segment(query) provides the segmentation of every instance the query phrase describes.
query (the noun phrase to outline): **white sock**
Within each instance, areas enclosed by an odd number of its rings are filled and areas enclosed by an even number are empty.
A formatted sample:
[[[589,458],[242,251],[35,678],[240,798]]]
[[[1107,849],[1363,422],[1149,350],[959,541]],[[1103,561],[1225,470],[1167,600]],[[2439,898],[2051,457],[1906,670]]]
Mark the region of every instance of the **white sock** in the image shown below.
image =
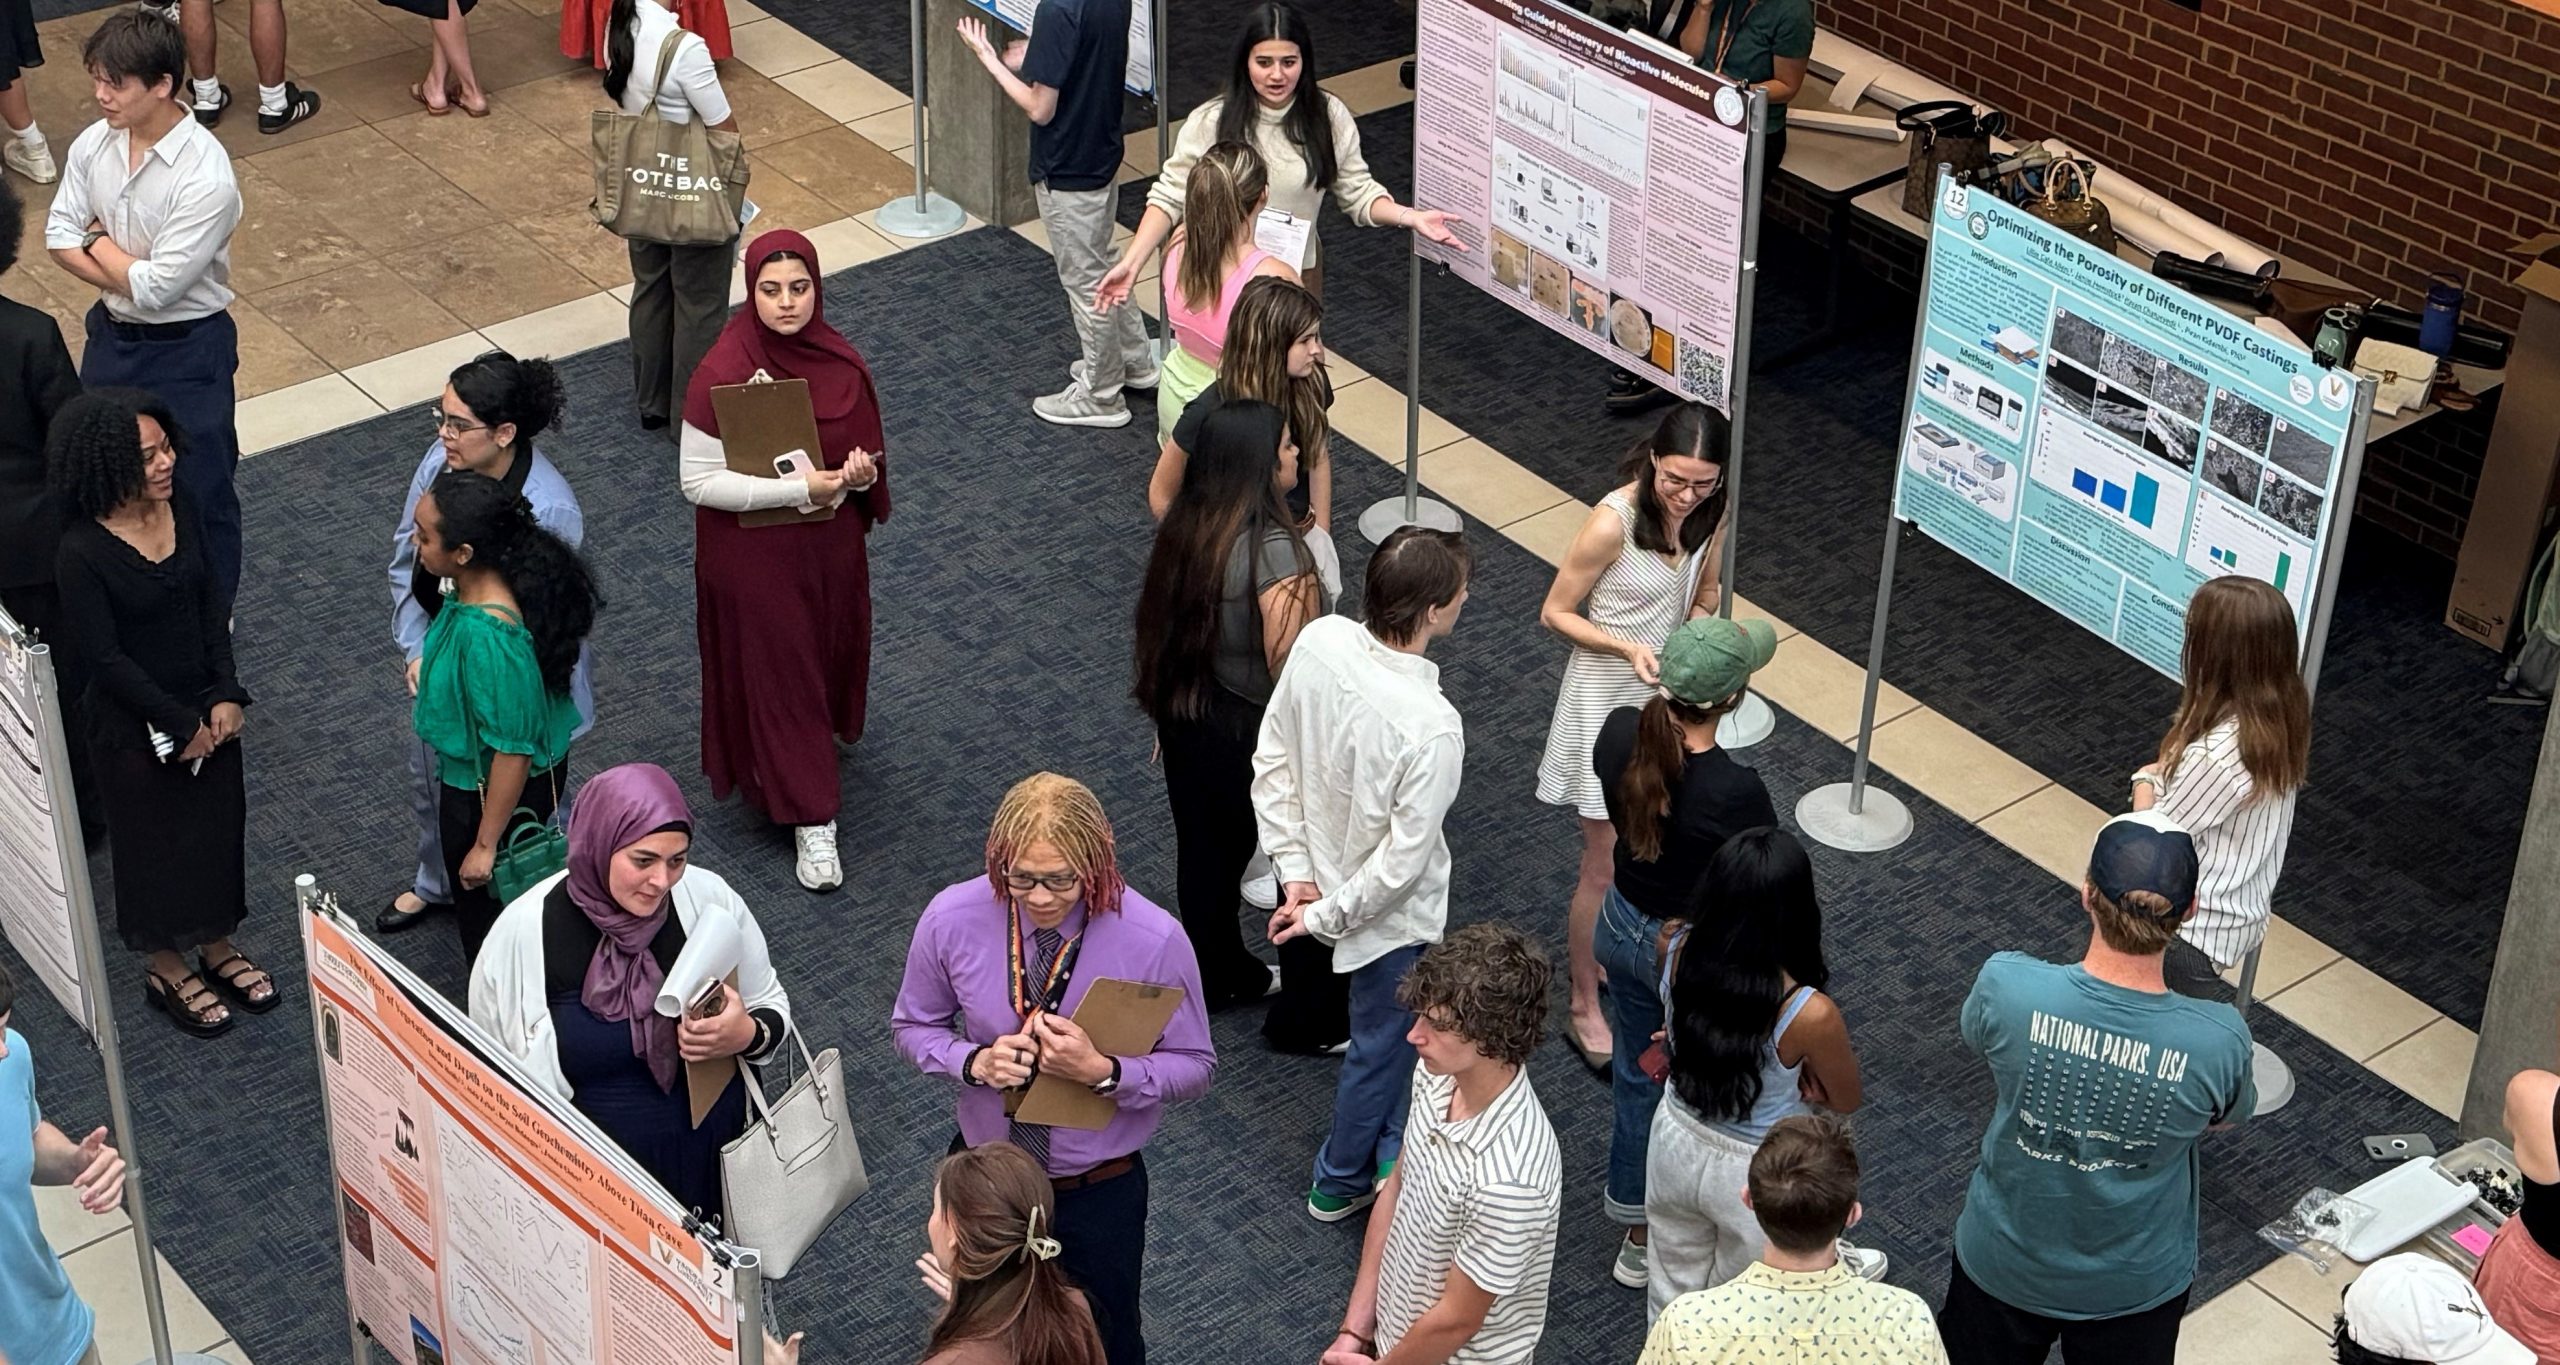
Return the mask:
[[[219,105],[221,101],[220,85],[217,78],[198,78],[192,81],[196,105],[203,108],[211,108]]]
[[[264,115],[276,115],[284,113],[286,109],[286,90],[283,85],[271,86],[260,85],[258,89],[259,97],[259,112]]]
[[[44,137],[38,125],[32,121],[25,127],[13,130],[15,137],[21,142],[32,147],[44,146]]]

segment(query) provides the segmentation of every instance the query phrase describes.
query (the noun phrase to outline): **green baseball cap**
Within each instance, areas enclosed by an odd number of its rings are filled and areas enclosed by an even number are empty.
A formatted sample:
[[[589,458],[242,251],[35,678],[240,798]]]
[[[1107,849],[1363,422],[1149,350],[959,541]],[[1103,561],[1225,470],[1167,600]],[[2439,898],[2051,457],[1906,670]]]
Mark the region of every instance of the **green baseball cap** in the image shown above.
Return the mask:
[[[1767,621],[1727,619],[1708,615],[1685,622],[1673,632],[1658,655],[1660,684],[1673,698],[1694,706],[1707,707],[1731,697],[1745,689],[1752,673],[1769,663],[1778,644],[1773,628]]]

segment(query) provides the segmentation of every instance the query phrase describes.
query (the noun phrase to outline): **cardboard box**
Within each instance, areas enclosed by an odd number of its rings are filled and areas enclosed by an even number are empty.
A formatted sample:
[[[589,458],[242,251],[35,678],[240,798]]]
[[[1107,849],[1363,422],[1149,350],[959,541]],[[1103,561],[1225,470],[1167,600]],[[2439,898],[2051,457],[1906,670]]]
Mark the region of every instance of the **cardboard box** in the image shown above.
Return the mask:
[[[2549,232],[2518,243],[2510,250],[2529,259],[2517,280],[2525,299],[2476,493],[2459,554],[2445,621],[2456,631],[2495,649],[2506,649],[2516,624],[2515,615],[2555,497],[2555,477],[2560,477],[2560,232]]]

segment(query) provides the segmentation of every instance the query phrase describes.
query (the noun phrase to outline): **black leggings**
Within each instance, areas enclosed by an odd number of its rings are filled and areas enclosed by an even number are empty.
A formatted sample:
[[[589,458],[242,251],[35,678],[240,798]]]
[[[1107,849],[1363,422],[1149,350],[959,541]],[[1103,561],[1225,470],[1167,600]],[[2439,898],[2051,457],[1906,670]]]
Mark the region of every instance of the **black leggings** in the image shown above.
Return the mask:
[[[440,788],[438,814],[444,864],[456,924],[467,966],[472,963],[502,909],[491,884],[466,889],[459,874],[462,864],[477,838],[482,812],[480,792],[446,785]],[[547,823],[556,805],[558,785],[565,777],[565,764],[529,775],[518,801],[518,812],[510,818],[499,844],[503,850],[506,839],[528,824]]]
[[[1240,881],[1257,845],[1258,834],[1250,797],[1251,765],[1264,707],[1213,685],[1203,716],[1160,723],[1159,733],[1167,794],[1177,839],[1177,895],[1179,915],[1195,952],[1208,1008],[1262,999],[1270,986],[1269,968],[1247,948],[1240,926]]]

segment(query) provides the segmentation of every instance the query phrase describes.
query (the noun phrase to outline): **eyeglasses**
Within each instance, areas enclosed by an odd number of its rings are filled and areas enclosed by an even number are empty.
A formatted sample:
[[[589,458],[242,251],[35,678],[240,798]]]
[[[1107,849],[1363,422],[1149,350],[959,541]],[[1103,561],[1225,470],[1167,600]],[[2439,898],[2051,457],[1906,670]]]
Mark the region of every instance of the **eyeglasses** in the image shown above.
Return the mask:
[[[435,429],[440,436],[458,436],[489,429],[487,424],[473,422],[466,418],[459,417],[439,411],[435,411],[428,414],[432,419]]]
[[[1712,494],[1720,484],[1720,476],[1703,480],[1684,479],[1664,472],[1657,471],[1656,478],[1660,487],[1669,493],[1691,492],[1704,496]]]
[[[1036,887],[1046,889],[1053,893],[1063,895],[1076,891],[1081,885],[1081,875],[1072,872],[1037,875],[1010,871],[1005,878],[1006,886],[1016,894],[1027,894]]]

